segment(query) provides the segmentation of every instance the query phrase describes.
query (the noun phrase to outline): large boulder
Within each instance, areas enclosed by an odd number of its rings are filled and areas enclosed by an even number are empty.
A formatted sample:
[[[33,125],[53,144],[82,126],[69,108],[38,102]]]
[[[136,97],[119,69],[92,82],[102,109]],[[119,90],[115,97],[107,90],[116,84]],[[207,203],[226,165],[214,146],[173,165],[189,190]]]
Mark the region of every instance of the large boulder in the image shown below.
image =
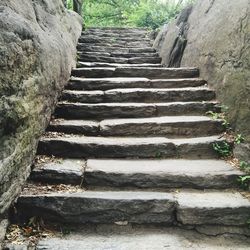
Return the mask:
[[[36,152],[37,144],[39,138],[46,127],[56,104],[57,99],[70,76],[71,68],[75,65],[76,55],[76,44],[81,32],[82,21],[79,15],[69,11],[64,8],[62,0],[1,0],[0,5],[0,109],[0,214],[4,212],[19,192],[30,171],[30,166]]]
[[[176,66],[196,66],[200,68],[201,72],[201,77],[208,81],[209,85],[216,90],[218,98],[224,105],[228,107],[228,118],[234,128],[245,136],[248,142],[250,142],[250,53],[250,0],[244,0],[230,1],[228,0],[198,0],[194,6],[189,6],[172,22],[168,24],[168,28],[164,27],[165,36],[159,46],[159,42],[155,43],[155,46],[159,51],[163,59],[163,64],[169,67]]]

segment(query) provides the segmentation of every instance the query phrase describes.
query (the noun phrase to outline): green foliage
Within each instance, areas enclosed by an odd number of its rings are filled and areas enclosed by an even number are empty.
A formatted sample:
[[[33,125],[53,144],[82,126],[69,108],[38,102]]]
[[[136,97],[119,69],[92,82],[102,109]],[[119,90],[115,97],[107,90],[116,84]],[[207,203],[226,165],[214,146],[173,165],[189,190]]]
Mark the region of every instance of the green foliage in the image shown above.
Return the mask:
[[[250,164],[244,161],[241,161],[240,164],[240,169],[246,172],[246,173],[250,173]]]
[[[176,16],[184,6],[193,1],[194,0],[179,0],[178,2],[171,0],[106,0],[85,0],[84,5],[84,13],[85,25],[94,27],[99,26],[114,26],[143,27],[150,28],[154,29],[160,26]]]
[[[250,184],[250,176],[248,175],[246,176],[240,176],[238,179],[239,183],[241,188],[245,190],[249,190]]]
[[[212,111],[208,111],[206,114],[210,116],[213,120],[217,120],[218,119],[222,120],[222,124],[225,128],[225,129],[229,130],[230,128],[230,123],[226,120],[225,116],[226,117],[225,113],[217,113]]]
[[[235,138],[235,142],[236,144],[240,144],[244,142],[245,140],[245,138],[241,135],[243,134],[237,134]]]
[[[217,143],[213,143],[213,149],[222,157],[227,157],[231,155],[232,153],[232,151],[231,153],[232,149],[230,145],[229,143],[228,145],[228,143],[224,141],[224,142]]]

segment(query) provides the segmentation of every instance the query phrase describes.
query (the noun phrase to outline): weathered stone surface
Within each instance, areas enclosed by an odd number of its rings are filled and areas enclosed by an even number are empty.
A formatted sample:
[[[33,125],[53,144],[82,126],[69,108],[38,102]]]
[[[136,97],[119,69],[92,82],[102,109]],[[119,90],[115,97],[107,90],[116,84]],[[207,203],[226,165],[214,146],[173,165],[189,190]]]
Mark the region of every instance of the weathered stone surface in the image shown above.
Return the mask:
[[[214,91],[206,88],[192,88],[170,89],[164,89],[142,88],[127,88],[123,89],[119,88],[117,89],[112,89],[104,91],[99,91],[95,90],[91,91],[73,90],[63,90],[62,100],[66,100],[70,102],[80,102],[91,103],[106,102],[110,103],[123,102],[132,102],[151,103],[172,102],[205,101],[209,101],[215,99],[215,95]]]
[[[17,208],[22,216],[23,217],[41,216],[45,219],[67,223],[83,224],[88,223],[108,223],[108,224],[121,221],[126,221],[139,224],[146,223],[159,223],[168,225],[173,223],[175,203],[173,196],[171,194],[156,192],[112,192],[108,191],[102,192],[97,192],[87,191],[87,192],[71,194],[63,194],[33,195],[24,195],[19,197],[17,204]]]
[[[214,91],[206,88],[192,88],[170,89],[158,89],[148,88],[150,89],[144,88],[134,88],[132,89],[114,89],[108,90],[104,92],[105,97],[103,102],[142,102],[149,103],[172,102],[205,101],[209,101],[215,99],[215,95]],[[94,96],[92,100],[95,100]]]
[[[199,0],[193,7],[191,12],[189,12],[185,19],[180,18],[187,14],[187,10],[183,11],[179,17],[174,22],[168,26],[164,43],[161,47],[163,62],[170,66],[176,65],[179,60],[178,57],[171,60],[173,57],[169,56],[172,51],[179,51],[179,56],[182,57],[180,66],[196,66],[200,68],[202,77],[215,89],[219,99],[223,104],[229,107],[228,114],[228,118],[234,128],[244,134],[248,143],[250,140],[250,106],[249,98],[250,92],[249,84],[250,72],[250,13],[250,2],[247,0],[231,1],[223,0]],[[184,52],[176,41],[182,38],[186,41],[186,46]],[[179,35],[181,29],[185,33],[185,37]]]
[[[248,143],[239,143],[241,144],[236,144],[234,148],[234,155],[241,161],[243,161],[249,164],[250,164],[250,144]]]
[[[35,165],[35,166],[31,173],[30,178],[32,181],[36,181],[50,183],[58,183],[71,184],[80,185],[83,181],[84,169],[85,165],[85,161],[75,160],[67,160],[59,159],[58,161],[41,164]]]
[[[112,118],[117,117],[121,118],[132,117],[150,117],[157,114],[156,109],[156,105],[152,104],[136,103],[106,103],[94,104],[72,103],[59,103],[59,105],[57,106],[55,115],[60,118],[76,119],[93,118],[97,119],[98,118]]]
[[[215,188],[220,189],[229,188],[237,186],[237,177],[243,174],[242,172],[235,169],[230,165],[223,161],[215,160],[136,160],[121,160],[88,160],[85,175],[85,181],[89,189],[93,186],[106,186],[111,188],[115,187],[122,188],[126,187],[147,188]]]
[[[38,154],[52,155],[62,157],[79,158],[92,157],[101,158],[138,157],[144,158],[155,157],[158,155],[165,157],[172,157],[176,156],[176,148],[174,144],[171,140],[162,137],[146,138],[135,138],[103,137],[79,137],[69,137],[47,138],[41,139],[39,143],[38,150]]]
[[[142,87],[149,88],[150,86],[150,80],[146,78],[118,78],[88,78],[78,78],[72,77],[68,85],[67,84],[67,89],[76,90],[105,90],[117,88],[138,88]]]
[[[104,102],[105,96],[105,92],[103,91],[98,90],[92,91],[84,91],[68,90],[64,90],[62,94],[61,100],[66,100],[69,102],[76,102],[91,103],[95,103]]]
[[[247,225],[247,220],[249,219],[250,209],[250,201],[238,193],[226,192],[180,192],[177,196],[178,205],[177,212],[177,219],[180,223],[190,225],[229,225],[242,226]]]
[[[147,68],[139,67],[141,68],[133,67],[135,68],[118,67],[115,72],[115,76],[120,77],[145,77],[159,79],[183,78],[187,78],[198,77],[199,75],[199,70],[196,68]]]
[[[181,139],[170,139],[163,137],[107,137],[86,137],[80,136],[74,137],[66,136],[68,137],[44,138],[40,140],[38,148],[38,154],[45,155],[52,155],[60,157],[81,158],[91,157],[96,158],[121,158],[125,157],[150,158],[155,158],[160,157],[164,158],[173,157],[196,158],[214,158],[218,157],[216,153],[213,149],[212,144],[216,142],[218,143],[223,141],[216,136]]]
[[[193,78],[199,76],[199,70],[196,68],[162,68],[164,67],[157,68],[151,67],[153,68],[147,67],[118,67],[116,68],[78,68],[73,70],[72,73],[73,76],[82,77],[98,78],[103,77],[143,77],[155,79],[168,79]],[[126,64],[128,59],[122,59]],[[114,60],[118,59],[110,58],[112,59],[110,62],[114,59]],[[143,62],[137,62],[140,64]]]
[[[180,249],[184,250],[193,249],[213,250],[211,249],[226,250],[236,249],[245,250],[249,249],[250,238],[233,236],[227,237],[222,235],[218,235],[211,237],[198,233],[193,230],[186,230],[178,228],[168,227],[158,227],[156,228],[148,225],[144,227],[138,226],[129,227],[113,226],[112,227],[104,226],[96,227],[86,230],[86,226],[81,230],[74,231],[69,235],[62,238],[42,239],[38,244],[36,250],[83,250],[109,249],[116,250],[120,249],[125,250],[134,250],[138,249],[149,250],[158,250],[167,249],[176,250]]]
[[[109,103],[86,104],[82,103],[59,103],[56,109],[55,116],[59,118],[75,119],[96,118],[133,118],[158,116],[181,115],[204,115],[208,111],[212,111],[217,112],[221,109],[218,107],[216,102],[175,102],[173,103]]]
[[[161,116],[161,117],[129,119],[118,119],[104,120],[100,122],[100,131],[99,133],[103,136],[150,136],[158,136],[185,137],[206,136],[219,134],[225,130],[223,126],[221,121],[217,120],[213,120],[207,117],[199,116]]]
[[[82,68],[91,67],[89,68],[96,67],[123,67],[121,66],[128,67],[159,67],[163,66],[159,63],[159,64],[146,63],[140,64],[124,64],[114,63],[96,62],[78,62],[77,64],[77,68]]]
[[[6,216],[0,217],[0,249],[2,249],[2,245],[4,238],[5,240],[5,236],[9,223],[9,222],[7,218],[7,214]]]
[[[218,103],[214,102],[174,102],[172,103],[162,103],[156,104],[157,113],[159,116],[178,115],[204,115],[209,111],[220,112],[220,108],[218,107]]]
[[[52,121],[47,129],[47,131],[58,132],[67,133],[78,134],[91,135],[95,135],[99,133],[99,122],[94,121],[82,120],[63,120],[59,119],[58,121],[57,119]]]
[[[199,137],[184,139],[174,139],[172,140],[175,144],[177,148],[177,154],[179,157],[186,158],[218,158],[218,154],[217,153],[213,148],[213,144],[216,143],[220,144],[219,143],[224,141],[224,139],[220,139],[221,136],[212,136],[208,137]]]
[[[188,79],[159,79],[151,80],[147,78],[131,77],[127,78],[123,77],[109,78],[82,78],[72,77],[70,81],[66,87],[67,89],[76,90],[105,90],[119,88],[177,88],[198,87],[203,85],[207,83],[203,80],[194,78]]]
[[[22,1],[12,0],[1,0],[0,7],[0,82],[0,157],[0,214],[7,208],[21,188],[30,171],[30,165],[36,150],[37,141],[47,125],[56,103],[58,96],[64,85],[68,81],[71,69],[75,64],[76,48],[77,40],[81,32],[81,18],[76,14],[65,9],[61,0],[50,1],[46,0],[36,1],[26,0]]]
[[[91,78],[100,77],[112,77],[114,74],[115,68],[113,67],[98,67],[94,68],[77,68],[72,70],[72,75],[78,77],[87,77]]]

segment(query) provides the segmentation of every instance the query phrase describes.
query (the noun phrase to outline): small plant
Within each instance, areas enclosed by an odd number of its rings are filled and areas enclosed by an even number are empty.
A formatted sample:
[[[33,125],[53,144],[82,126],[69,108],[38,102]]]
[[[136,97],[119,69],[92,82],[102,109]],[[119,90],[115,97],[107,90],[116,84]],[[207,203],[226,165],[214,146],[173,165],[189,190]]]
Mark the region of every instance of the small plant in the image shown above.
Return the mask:
[[[210,116],[213,120],[217,120],[218,119],[222,120],[222,124],[226,129],[230,129],[230,123],[226,120],[225,115],[225,113],[217,113],[212,111],[209,111],[205,113]]]
[[[240,164],[240,169],[248,173],[250,173],[250,164],[244,161],[241,161]]]
[[[213,145],[213,149],[222,157],[227,157],[231,155],[232,154],[231,149],[231,147],[227,142],[223,141],[225,142],[218,143],[214,143]]]
[[[238,179],[239,183],[241,188],[245,190],[249,190],[250,184],[250,176],[248,175],[246,176],[240,176]]]
[[[234,141],[236,144],[240,144],[244,142],[245,140],[245,138],[241,135],[243,134],[237,134]]]

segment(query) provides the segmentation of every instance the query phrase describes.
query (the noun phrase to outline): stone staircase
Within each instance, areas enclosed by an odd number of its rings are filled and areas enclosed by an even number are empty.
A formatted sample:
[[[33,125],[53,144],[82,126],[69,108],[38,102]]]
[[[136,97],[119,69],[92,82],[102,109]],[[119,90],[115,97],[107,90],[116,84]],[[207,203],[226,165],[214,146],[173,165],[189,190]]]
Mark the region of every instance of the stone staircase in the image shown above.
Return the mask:
[[[36,164],[31,174],[29,188],[19,197],[15,206],[19,217],[25,219],[35,216],[41,217],[50,222],[67,223],[80,225],[88,223],[101,224],[126,223],[177,226],[209,232],[210,228],[220,228],[221,232],[248,234],[247,223],[250,217],[250,202],[237,191],[237,177],[244,174],[219,158],[211,145],[216,142],[220,143],[224,140],[220,136],[224,129],[222,121],[209,118],[205,115],[207,111],[220,112],[214,91],[208,88],[205,81],[199,78],[199,70],[195,68],[165,68],[160,65],[161,59],[155,50],[151,47],[152,41],[148,38],[146,30],[140,29],[93,28],[83,32],[78,45],[78,66],[72,72],[72,77],[62,95],[47,133],[40,141],[37,154],[41,157],[54,156]],[[40,188],[48,184],[62,184],[81,185],[82,189],[72,192],[70,188],[59,192]]]

